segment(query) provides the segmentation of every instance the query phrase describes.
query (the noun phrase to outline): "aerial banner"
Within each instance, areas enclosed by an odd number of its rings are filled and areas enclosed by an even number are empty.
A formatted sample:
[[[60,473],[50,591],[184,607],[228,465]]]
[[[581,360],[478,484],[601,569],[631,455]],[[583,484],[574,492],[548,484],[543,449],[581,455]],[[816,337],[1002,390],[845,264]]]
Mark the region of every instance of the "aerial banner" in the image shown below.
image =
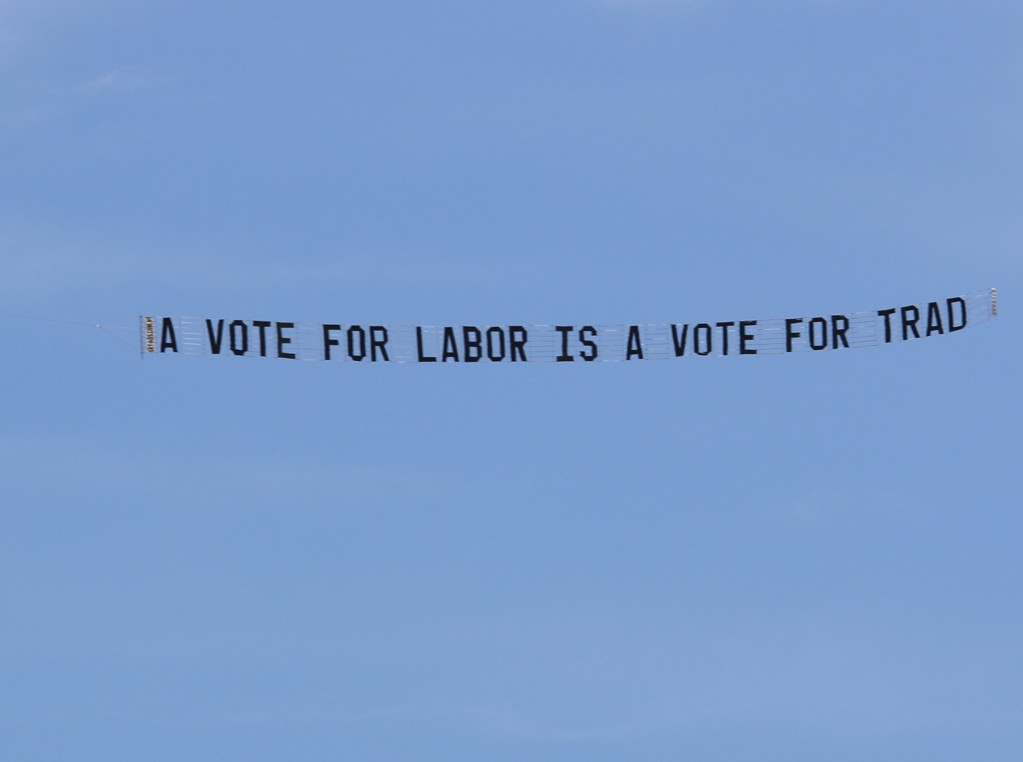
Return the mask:
[[[748,356],[843,350],[876,345],[901,343],[956,333],[997,315],[996,290],[986,290],[917,304],[893,306],[871,311],[769,319],[742,319],[707,322],[608,325],[586,324],[454,325],[402,325],[331,323],[305,323],[230,318],[160,317],[140,317],[140,341],[143,354],[210,355],[367,363],[481,363],[631,361],[716,356]]]

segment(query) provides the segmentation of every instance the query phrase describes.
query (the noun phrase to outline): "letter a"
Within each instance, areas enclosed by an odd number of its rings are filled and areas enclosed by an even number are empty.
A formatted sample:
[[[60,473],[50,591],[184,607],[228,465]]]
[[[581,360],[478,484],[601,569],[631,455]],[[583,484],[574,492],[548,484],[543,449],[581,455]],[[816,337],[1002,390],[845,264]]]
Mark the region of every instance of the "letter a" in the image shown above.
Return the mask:
[[[627,341],[626,360],[630,360],[635,356],[642,360],[644,359],[639,326],[631,325],[629,331],[628,339]]]
[[[167,351],[178,352],[175,333],[171,318],[165,317],[162,320],[162,326],[160,352],[162,353]]]

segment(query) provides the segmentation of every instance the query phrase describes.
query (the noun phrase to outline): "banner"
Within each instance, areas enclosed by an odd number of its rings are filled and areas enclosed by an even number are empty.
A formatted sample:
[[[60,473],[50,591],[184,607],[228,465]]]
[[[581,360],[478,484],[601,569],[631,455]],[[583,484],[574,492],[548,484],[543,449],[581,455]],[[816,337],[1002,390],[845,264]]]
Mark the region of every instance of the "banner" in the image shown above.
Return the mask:
[[[868,312],[840,313],[772,319],[618,325],[577,324],[489,325],[381,325],[337,323],[302,324],[293,322],[228,318],[140,317],[142,354],[183,354],[367,363],[494,363],[635,361],[692,357],[773,355],[797,352],[834,351],[919,340],[958,332],[997,315],[996,290],[992,289],[923,303],[888,307]]]

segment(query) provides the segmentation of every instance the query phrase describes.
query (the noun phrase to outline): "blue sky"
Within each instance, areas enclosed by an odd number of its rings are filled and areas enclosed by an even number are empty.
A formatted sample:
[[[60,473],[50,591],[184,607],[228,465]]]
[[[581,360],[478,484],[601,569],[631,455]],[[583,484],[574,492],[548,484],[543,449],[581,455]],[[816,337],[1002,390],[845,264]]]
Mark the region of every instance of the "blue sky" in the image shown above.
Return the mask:
[[[1021,289],[1023,8],[1012,2],[785,1],[240,3],[2,0],[0,7],[0,344],[4,352],[0,489],[0,750],[7,759],[243,759],[618,760],[1017,759],[1023,749],[1020,472],[1019,334],[1014,295]],[[585,365],[345,365],[204,357],[139,359],[133,326],[139,314],[392,324],[645,323],[830,314],[924,301],[997,285],[1002,316],[954,336],[845,353]]]

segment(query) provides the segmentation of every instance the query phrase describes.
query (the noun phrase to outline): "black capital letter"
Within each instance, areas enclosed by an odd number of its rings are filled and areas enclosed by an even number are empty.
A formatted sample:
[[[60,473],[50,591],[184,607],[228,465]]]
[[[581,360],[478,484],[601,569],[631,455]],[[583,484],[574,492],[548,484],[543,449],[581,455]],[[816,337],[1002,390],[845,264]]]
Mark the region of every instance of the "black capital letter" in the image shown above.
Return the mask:
[[[757,320],[749,320],[745,321],[740,321],[740,355],[757,354],[757,350],[748,348],[749,342],[753,341],[754,336],[747,331],[747,328],[757,325]]]
[[[288,322],[278,322],[276,325],[277,351],[277,357],[284,359],[297,359],[294,353],[284,351],[283,346],[291,343],[291,339],[283,335],[283,329],[288,328],[294,328],[294,323]]]
[[[689,324],[683,324],[681,335],[680,335],[676,324],[672,324],[671,327],[674,349],[676,357],[684,356],[686,349],[686,342],[689,328]]]
[[[570,355],[568,351],[568,339],[569,333],[573,330],[573,326],[555,326],[555,330],[561,333],[561,354],[556,357],[557,362],[563,362],[574,361],[575,358]]]
[[[266,343],[265,330],[272,324],[268,321],[253,321],[253,326],[259,329],[260,354],[261,358],[266,356]],[[280,329],[278,323],[278,337]],[[278,345],[278,354],[279,352],[279,343]]]
[[[478,327],[474,326],[463,326],[463,353],[465,362],[478,362],[482,357],[483,350],[482,345],[482,333]]]
[[[639,326],[633,324],[630,328],[627,343],[626,360],[631,360],[633,356],[637,356],[640,360],[644,359]]]
[[[347,346],[347,352],[350,358],[356,362],[360,362],[366,357],[366,335],[364,329],[358,325],[353,325],[348,328],[346,332]]]
[[[436,362],[437,358],[433,356],[424,355],[423,348],[423,340],[422,327],[416,326],[417,350],[417,356],[418,362]]]
[[[207,319],[206,323],[211,351],[211,353],[215,355],[220,353],[222,344],[223,325],[224,323],[223,319],[218,321],[216,334],[214,334],[213,328],[211,320]]]
[[[826,348],[828,343],[827,330],[827,321],[822,317],[815,317],[810,320],[809,327],[809,343],[812,350],[821,350]],[[820,336],[817,335],[817,328],[820,332]]]
[[[229,328],[231,351],[237,356],[242,356],[246,354],[248,349],[248,337],[246,324],[240,320],[235,320],[230,324]],[[239,346],[237,332],[239,328],[241,332],[241,342]]]
[[[324,351],[324,359],[329,361],[331,358],[331,347],[340,345],[339,341],[331,336],[331,331],[340,331],[342,327],[338,324],[322,324]]]
[[[903,341],[908,340],[909,336],[909,332],[911,329],[915,338],[921,338],[917,327],[920,317],[919,309],[915,306],[905,306],[901,308],[902,335]]]
[[[722,329],[722,355],[726,357],[729,353],[729,343],[728,328],[734,325],[734,321],[730,321],[728,322],[718,322],[716,325]]]
[[[523,326],[509,326],[509,344],[510,358],[512,362],[519,361],[526,362],[525,346],[528,340],[528,330]]]
[[[799,331],[794,331],[793,328],[796,324],[804,322],[802,318],[791,318],[785,320],[786,326],[786,352],[793,352],[793,339],[798,337],[801,335]]]
[[[383,360],[389,362],[389,358],[386,347],[389,337],[387,326],[370,326],[370,340],[371,358],[373,362],[377,362],[377,350],[379,349],[382,356]]]
[[[885,343],[891,343],[892,339],[891,319],[891,315],[895,313],[895,308],[883,310],[878,310],[878,315],[884,318],[885,324]]]
[[[846,335],[850,327],[850,320],[844,315],[831,315],[831,322],[833,341],[833,348],[838,350],[840,343],[844,348],[849,348],[848,340]]]
[[[967,326],[968,319],[967,314],[967,306],[965,300],[959,297],[955,297],[947,300],[947,304],[949,325],[949,332],[959,331]],[[956,323],[953,305],[958,305],[961,321]]]
[[[178,352],[175,333],[171,318],[166,317],[162,319],[162,327],[160,352],[162,353],[168,350],[174,352]]]
[[[598,347],[595,341],[586,336],[596,337],[597,331],[595,327],[591,326],[583,326],[579,332],[579,340],[581,344],[589,350],[589,354],[585,351],[580,351],[580,356],[583,360],[588,362],[596,359],[598,355]]]

